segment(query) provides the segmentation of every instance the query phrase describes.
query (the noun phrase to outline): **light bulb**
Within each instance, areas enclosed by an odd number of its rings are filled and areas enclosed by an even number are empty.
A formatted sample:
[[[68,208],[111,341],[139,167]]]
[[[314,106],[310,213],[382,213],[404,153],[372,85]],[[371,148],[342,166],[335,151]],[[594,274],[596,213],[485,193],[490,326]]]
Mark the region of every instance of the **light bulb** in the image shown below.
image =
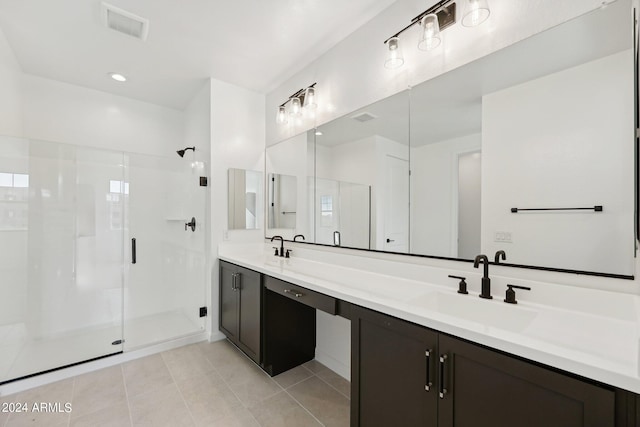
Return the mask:
[[[286,107],[283,105],[278,107],[278,110],[276,118],[276,122],[279,124],[285,124],[289,121],[287,120]]]
[[[388,49],[387,57],[384,64],[385,68],[392,69],[399,68],[404,64],[404,60],[400,46],[398,37],[392,37],[387,41],[387,45]]]
[[[440,29],[438,19],[436,14],[431,14],[424,16],[421,20],[421,36],[418,45],[418,49],[426,51],[431,50],[439,46],[441,42]]]
[[[294,98],[290,98],[289,115],[293,116],[294,117],[300,117],[302,113],[300,99],[296,97],[292,97]]]
[[[463,13],[463,17],[461,23],[464,27],[471,27],[476,26],[482,23],[488,19],[490,14],[490,11],[487,0],[467,0]]]
[[[305,90],[304,103],[303,107],[307,109],[313,110],[317,108],[317,104],[315,94],[315,88],[313,87],[309,87]]]

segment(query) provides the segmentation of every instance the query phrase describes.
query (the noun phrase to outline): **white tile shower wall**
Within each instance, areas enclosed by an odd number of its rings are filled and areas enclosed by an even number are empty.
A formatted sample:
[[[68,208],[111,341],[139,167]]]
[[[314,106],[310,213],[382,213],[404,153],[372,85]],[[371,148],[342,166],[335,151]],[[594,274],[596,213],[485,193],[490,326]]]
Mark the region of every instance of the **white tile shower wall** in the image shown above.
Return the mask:
[[[327,52],[317,52],[321,55],[312,63],[289,79],[267,95],[266,110],[266,123],[267,145],[272,144],[367,105],[474,60],[565,21],[601,6],[603,0],[530,0],[526,1],[494,0],[490,1],[491,15],[488,21],[477,27],[467,28],[457,24],[443,32],[442,46],[428,53],[416,49],[418,31],[409,31],[401,36],[404,47],[405,66],[395,70],[389,70],[382,67],[385,57],[384,40],[405,26],[414,17],[436,2],[435,0],[399,0],[350,35]],[[315,117],[292,126],[278,126],[274,119],[277,106],[293,92],[316,81],[319,106]]]
[[[17,136],[22,136],[23,131],[22,114],[22,84],[21,80],[22,72],[13,51],[7,41],[3,31],[0,28],[0,92],[3,96],[0,96],[0,135]]]
[[[218,326],[219,278],[218,274],[217,245],[224,240],[234,242],[261,242],[264,236],[264,227],[257,230],[227,230],[227,170],[231,168],[264,171],[265,112],[264,111],[265,99],[264,95],[211,78],[211,106],[210,115],[211,137],[211,177],[210,181],[211,207],[211,246],[212,250],[210,310],[209,315],[211,326],[211,339],[222,339]]]

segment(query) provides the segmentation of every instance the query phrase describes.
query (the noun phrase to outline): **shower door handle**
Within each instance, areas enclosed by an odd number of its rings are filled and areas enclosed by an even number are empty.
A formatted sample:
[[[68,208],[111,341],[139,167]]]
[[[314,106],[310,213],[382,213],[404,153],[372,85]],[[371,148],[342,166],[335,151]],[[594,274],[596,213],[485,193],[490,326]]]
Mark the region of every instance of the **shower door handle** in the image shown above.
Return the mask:
[[[137,259],[136,248],[136,238],[132,238],[131,241],[131,252],[132,256],[131,261],[132,264],[136,264]]]

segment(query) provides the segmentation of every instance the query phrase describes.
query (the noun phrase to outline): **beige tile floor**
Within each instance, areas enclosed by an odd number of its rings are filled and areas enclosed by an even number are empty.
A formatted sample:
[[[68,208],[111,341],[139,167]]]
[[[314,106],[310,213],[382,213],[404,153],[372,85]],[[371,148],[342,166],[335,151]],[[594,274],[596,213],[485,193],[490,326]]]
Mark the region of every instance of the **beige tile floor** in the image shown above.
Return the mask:
[[[315,360],[271,378],[226,340],[214,343],[200,343],[179,348],[8,396],[0,397],[0,411],[6,402],[27,404],[29,412],[0,413],[0,427],[29,426],[61,427],[66,426],[226,426],[349,426],[350,383]],[[33,403],[54,404],[50,411],[32,412]],[[64,412],[66,402],[71,404],[71,412]]]

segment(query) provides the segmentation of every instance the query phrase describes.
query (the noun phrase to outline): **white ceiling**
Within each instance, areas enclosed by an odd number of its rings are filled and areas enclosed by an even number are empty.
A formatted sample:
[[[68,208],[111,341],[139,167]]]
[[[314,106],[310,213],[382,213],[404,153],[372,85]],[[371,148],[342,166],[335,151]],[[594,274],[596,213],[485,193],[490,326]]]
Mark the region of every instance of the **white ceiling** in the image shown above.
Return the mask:
[[[182,110],[207,79],[211,77],[260,92],[266,93],[287,79],[391,4],[395,0],[173,0],[107,0],[110,4],[150,20],[148,40],[144,42],[108,29],[102,24],[99,0],[0,0],[0,25],[14,51],[22,70],[26,73],[96,89]],[[126,83],[117,83],[107,76],[107,72],[119,72],[129,77]]]

